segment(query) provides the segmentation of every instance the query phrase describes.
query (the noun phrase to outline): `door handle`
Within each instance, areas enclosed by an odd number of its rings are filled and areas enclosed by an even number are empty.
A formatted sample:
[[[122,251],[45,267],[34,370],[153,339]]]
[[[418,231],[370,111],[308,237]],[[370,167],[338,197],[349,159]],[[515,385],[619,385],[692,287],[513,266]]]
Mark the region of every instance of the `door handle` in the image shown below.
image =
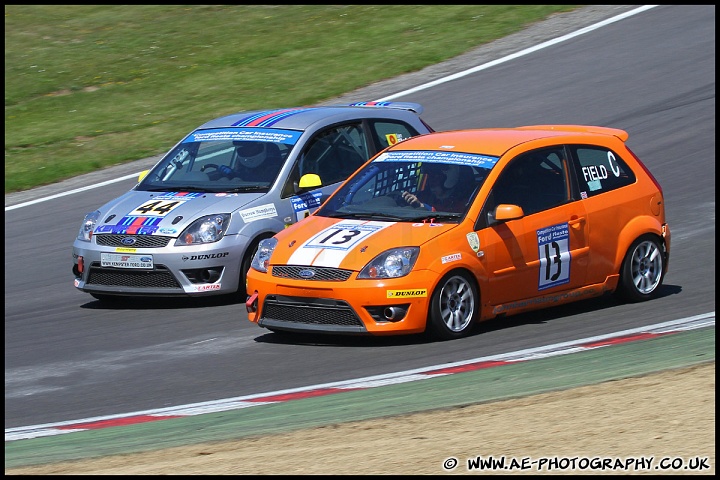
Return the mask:
[[[581,228],[581,226],[585,223],[586,219],[585,217],[581,217],[573,216],[569,221],[568,223],[571,227],[576,229]]]

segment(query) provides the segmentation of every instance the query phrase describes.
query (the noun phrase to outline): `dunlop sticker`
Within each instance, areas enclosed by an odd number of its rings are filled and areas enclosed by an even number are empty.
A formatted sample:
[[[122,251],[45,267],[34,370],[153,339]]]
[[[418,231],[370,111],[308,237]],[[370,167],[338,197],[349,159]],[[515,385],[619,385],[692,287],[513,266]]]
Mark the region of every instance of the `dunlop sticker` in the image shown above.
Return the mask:
[[[427,297],[427,289],[409,289],[405,290],[387,290],[387,298],[398,298],[402,297],[406,298],[413,297]]]

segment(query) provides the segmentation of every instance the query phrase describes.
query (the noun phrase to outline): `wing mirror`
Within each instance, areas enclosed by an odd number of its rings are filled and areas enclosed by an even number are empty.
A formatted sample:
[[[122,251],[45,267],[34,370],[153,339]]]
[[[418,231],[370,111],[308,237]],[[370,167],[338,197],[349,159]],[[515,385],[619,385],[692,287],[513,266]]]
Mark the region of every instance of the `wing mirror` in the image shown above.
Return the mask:
[[[524,212],[520,206],[511,204],[499,204],[496,208],[494,217],[495,221],[508,221],[520,218],[524,216]]]
[[[310,189],[322,186],[321,178],[316,174],[310,173],[303,175],[300,179],[298,186],[302,189]]]

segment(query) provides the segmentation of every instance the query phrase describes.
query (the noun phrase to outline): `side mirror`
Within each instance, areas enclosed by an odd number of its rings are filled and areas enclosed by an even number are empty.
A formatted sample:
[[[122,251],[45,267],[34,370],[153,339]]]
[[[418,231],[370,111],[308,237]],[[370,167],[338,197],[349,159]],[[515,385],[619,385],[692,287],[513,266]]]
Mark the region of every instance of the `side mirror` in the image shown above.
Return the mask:
[[[145,170],[141,172],[140,171],[138,178],[138,182],[142,181],[149,172],[149,170]]]
[[[303,175],[300,179],[298,186],[302,189],[310,189],[322,186],[321,178],[316,174],[310,173]]]
[[[521,207],[517,205],[509,204],[501,204],[496,207],[495,216],[495,221],[507,221],[517,219],[523,217],[524,213]]]

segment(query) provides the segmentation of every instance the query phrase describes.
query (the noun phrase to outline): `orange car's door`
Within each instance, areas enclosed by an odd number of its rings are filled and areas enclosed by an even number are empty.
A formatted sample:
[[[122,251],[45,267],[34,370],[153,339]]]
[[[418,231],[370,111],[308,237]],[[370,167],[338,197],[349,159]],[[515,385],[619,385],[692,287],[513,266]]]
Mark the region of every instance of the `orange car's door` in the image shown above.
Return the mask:
[[[478,232],[489,282],[489,297],[486,302],[494,305],[530,299],[551,293],[583,286],[587,275],[589,249],[588,244],[589,225],[584,206],[581,201],[571,201],[566,162],[561,148],[539,152],[533,152],[520,156],[508,165],[499,177],[482,213],[488,217],[488,226]],[[520,206],[526,215],[521,218],[495,224],[492,218],[492,212],[498,204],[511,204]]]
[[[489,282],[488,302],[494,305],[527,299],[555,292],[584,286],[589,258],[587,218],[581,202],[572,202],[539,213],[489,227],[478,232],[483,257],[481,261],[485,264]]]

